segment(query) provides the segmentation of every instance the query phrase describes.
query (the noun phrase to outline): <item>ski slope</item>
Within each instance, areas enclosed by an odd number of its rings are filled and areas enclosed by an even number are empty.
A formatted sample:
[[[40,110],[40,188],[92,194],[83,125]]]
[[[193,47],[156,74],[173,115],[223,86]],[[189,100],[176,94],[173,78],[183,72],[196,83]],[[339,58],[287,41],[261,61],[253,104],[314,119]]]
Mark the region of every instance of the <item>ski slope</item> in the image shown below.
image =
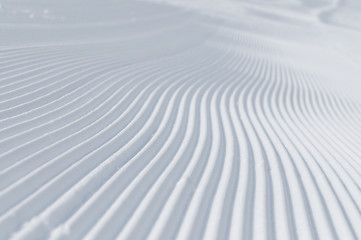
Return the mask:
[[[95,1],[0,0],[0,239],[179,239],[346,239],[361,239],[361,3],[356,0],[201,0]]]

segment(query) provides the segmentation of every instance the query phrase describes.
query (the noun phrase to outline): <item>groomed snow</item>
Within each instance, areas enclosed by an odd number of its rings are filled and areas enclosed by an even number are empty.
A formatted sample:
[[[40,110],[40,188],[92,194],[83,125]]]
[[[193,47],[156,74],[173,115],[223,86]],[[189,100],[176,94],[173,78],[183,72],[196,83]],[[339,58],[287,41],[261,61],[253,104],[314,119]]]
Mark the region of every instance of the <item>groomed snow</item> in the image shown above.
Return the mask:
[[[96,1],[0,0],[0,239],[180,239],[236,239],[361,239],[361,5],[359,0],[202,0]]]

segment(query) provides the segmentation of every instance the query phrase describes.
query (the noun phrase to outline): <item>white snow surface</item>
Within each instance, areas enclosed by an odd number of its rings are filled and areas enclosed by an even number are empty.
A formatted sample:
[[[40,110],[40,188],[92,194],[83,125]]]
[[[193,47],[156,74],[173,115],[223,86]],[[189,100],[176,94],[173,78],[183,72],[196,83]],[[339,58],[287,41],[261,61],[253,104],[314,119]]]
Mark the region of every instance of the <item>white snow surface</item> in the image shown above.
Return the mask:
[[[146,1],[0,0],[0,239],[192,239],[246,239],[361,239],[361,3],[357,0],[152,0]]]

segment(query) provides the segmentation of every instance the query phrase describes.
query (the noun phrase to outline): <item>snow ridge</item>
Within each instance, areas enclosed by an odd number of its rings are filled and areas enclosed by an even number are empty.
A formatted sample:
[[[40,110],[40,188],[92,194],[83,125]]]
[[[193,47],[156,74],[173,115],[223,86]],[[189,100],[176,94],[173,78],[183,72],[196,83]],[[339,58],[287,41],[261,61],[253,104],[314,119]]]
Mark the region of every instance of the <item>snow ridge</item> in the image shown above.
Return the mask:
[[[297,239],[361,239],[361,103],[360,94],[361,32],[347,19],[343,22],[339,15],[355,6],[347,2],[317,1],[154,1],[60,2],[34,0],[31,4],[26,1],[2,1],[0,8],[0,239]]]

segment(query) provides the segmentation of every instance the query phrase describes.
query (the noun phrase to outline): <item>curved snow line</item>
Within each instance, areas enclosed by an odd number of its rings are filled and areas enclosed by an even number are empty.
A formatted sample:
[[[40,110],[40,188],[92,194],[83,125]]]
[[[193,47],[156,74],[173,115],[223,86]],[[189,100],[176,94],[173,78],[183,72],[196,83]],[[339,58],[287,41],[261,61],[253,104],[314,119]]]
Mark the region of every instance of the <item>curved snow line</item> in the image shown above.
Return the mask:
[[[105,239],[355,239],[361,238],[361,230],[358,226],[361,221],[361,153],[360,98],[352,91],[361,72],[352,65],[349,53],[334,50],[331,41],[324,42],[325,33],[342,34],[347,30],[320,23],[314,14],[331,16],[347,6],[323,2],[271,1],[267,3],[244,1],[211,2],[166,0],[157,3],[132,2],[92,4],[50,3],[4,3],[0,9],[0,30],[4,36],[0,43],[0,239],[66,239],[70,238]],[[55,8],[62,18],[52,18]],[[23,38],[15,38],[23,30]]]

